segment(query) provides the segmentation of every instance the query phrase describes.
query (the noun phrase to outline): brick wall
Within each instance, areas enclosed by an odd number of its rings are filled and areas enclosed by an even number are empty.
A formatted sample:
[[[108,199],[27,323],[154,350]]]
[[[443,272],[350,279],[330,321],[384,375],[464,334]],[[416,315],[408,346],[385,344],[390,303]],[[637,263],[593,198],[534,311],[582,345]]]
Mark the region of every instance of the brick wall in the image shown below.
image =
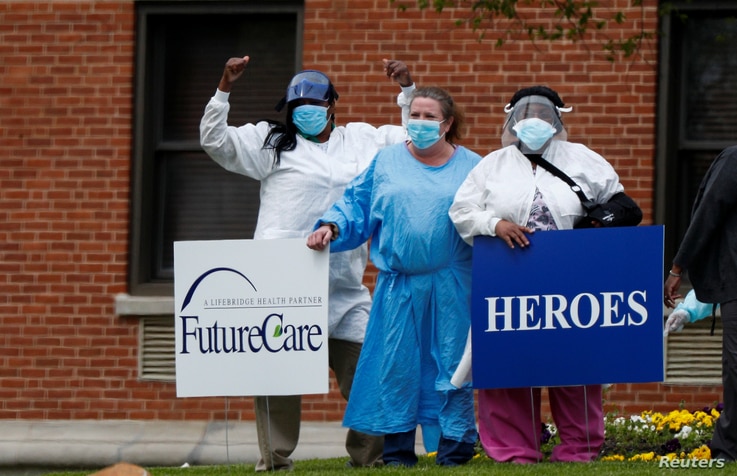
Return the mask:
[[[114,317],[112,296],[126,290],[126,275],[134,38],[133,2],[43,2],[7,1],[0,4],[0,99],[3,111],[0,117],[1,160],[0,177],[0,253],[0,317],[3,331],[0,338],[0,418],[124,418],[147,407],[141,400],[160,396],[161,391],[135,382],[137,322]]]
[[[0,4],[0,276],[0,419],[224,419],[253,419],[251,398],[209,399],[176,399],[174,384],[137,381],[138,319],[114,316],[113,297],[126,290],[135,23],[133,1],[9,1]],[[304,67],[327,70],[340,90],[338,121],[362,120],[381,124],[396,115],[396,85],[382,76],[382,57],[407,61],[418,84],[446,86],[468,115],[464,144],[484,155],[498,146],[504,105],[517,88],[538,83],[553,86],[575,111],[565,117],[571,140],[582,142],[606,156],[620,172],[624,185],[643,206],[646,224],[652,221],[653,172],[656,75],[656,44],[646,45],[641,59],[608,63],[597,44],[607,35],[617,37],[657,25],[654,7],[644,7],[645,17],[641,22],[639,9],[628,9],[626,0],[610,2],[627,10],[632,20],[614,29],[605,30],[587,44],[536,44],[514,38],[503,48],[493,48],[493,40],[477,41],[478,34],[452,24],[463,17],[465,10],[399,12],[386,0],[305,0]],[[649,409],[670,410],[682,400],[697,408],[719,400],[719,388],[651,385],[617,385],[607,395],[607,405],[626,411]],[[330,394],[305,397],[305,420],[340,420],[344,407],[333,381]],[[376,269],[368,268],[367,284],[373,285]]]

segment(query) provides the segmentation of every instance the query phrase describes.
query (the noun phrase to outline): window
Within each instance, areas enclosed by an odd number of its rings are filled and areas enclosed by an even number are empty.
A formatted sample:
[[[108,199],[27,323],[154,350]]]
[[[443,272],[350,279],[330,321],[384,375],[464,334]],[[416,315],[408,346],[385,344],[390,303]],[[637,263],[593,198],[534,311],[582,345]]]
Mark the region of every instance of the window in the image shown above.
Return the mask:
[[[666,224],[666,266],[670,267],[670,262],[690,221],[691,206],[702,178],[711,162],[721,150],[737,142],[737,130],[734,119],[737,114],[737,51],[733,48],[737,41],[737,6],[731,1],[710,2],[673,2],[679,10],[663,19],[663,30],[661,62],[661,78],[658,135],[659,139],[657,197],[662,197],[657,212],[660,218],[655,220]],[[679,19],[678,14],[685,14],[685,20]]]
[[[199,147],[199,123],[206,104],[214,93],[227,59],[234,56],[250,55],[251,63],[231,94],[229,124],[238,125],[263,119],[283,120],[283,113],[276,113],[274,106],[284,94],[284,86],[299,68],[302,9],[301,2],[276,0],[259,2],[136,2],[137,26],[136,78],[131,220],[130,293],[136,295],[173,295],[173,242],[183,240],[243,239],[253,237],[259,202],[259,183],[246,177],[227,172],[208,157]]]
[[[737,114],[737,51],[733,48],[737,41],[737,7],[733,1],[688,2],[673,2],[678,10],[663,18],[660,67],[661,75],[658,115],[658,143],[656,197],[656,222],[665,223],[665,265],[667,270],[690,221],[691,208],[699,185],[711,162],[723,148],[737,143],[737,128],[734,120]],[[717,323],[714,337],[710,335],[711,318],[698,323],[687,325],[683,331],[669,336],[666,351],[666,383],[683,384],[708,384],[717,385],[721,383],[721,322]]]

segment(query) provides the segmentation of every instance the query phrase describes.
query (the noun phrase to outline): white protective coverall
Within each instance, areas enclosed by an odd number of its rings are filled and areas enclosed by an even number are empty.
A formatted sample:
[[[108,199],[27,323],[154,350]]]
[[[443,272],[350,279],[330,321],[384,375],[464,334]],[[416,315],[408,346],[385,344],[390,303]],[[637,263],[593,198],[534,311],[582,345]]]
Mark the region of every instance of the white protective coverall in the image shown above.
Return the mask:
[[[334,128],[327,142],[317,144],[298,135],[295,150],[281,152],[279,166],[274,165],[274,150],[262,147],[272,125],[265,121],[234,127],[227,124],[229,94],[218,89],[207,105],[200,126],[200,142],[205,152],[225,169],[260,181],[260,206],[254,239],[277,239],[306,238],[312,230],[312,225],[329,206],[341,197],[347,184],[367,167],[379,149],[406,140],[406,132],[404,126],[386,125],[377,128],[367,123],[352,123]],[[328,336],[330,340],[330,361],[343,396],[347,399],[352,385],[353,374],[364,337],[371,305],[370,291],[362,284],[368,255],[367,246],[330,256]],[[255,406],[261,459],[256,465],[256,471],[293,468],[290,456],[296,447],[299,438],[301,396],[256,397]],[[382,440],[350,430],[346,440],[346,448],[354,465],[371,466],[381,457]],[[402,123],[406,124],[409,114],[409,99],[416,86],[402,87],[396,103],[402,108]]]
[[[274,151],[262,147],[271,126],[266,121],[234,127],[227,124],[229,108],[228,94],[218,90],[207,106],[200,125],[201,145],[208,155],[225,169],[261,181],[260,206],[254,239],[276,239],[305,238],[309,235],[316,220],[342,195],[346,185],[367,167],[379,149],[406,140],[406,132],[403,126],[387,125],[378,128],[366,123],[351,123],[334,128],[327,143],[317,144],[297,135],[297,148],[282,153],[279,167],[274,166]],[[330,261],[329,337],[358,343],[363,342],[371,301],[369,292],[362,282],[368,254],[366,245],[354,250],[332,255]],[[397,101],[402,110],[403,123],[409,112],[409,96],[415,87],[404,88]]]

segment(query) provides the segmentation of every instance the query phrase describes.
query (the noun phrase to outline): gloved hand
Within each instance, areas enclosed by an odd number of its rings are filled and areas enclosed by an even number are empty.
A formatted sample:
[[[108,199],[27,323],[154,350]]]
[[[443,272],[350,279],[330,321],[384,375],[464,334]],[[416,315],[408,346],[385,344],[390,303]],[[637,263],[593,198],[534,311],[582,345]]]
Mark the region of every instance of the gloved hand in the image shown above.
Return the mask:
[[[688,312],[682,309],[675,309],[669,316],[665,323],[664,336],[666,336],[672,332],[680,332],[683,328],[685,323],[690,322],[690,317]]]

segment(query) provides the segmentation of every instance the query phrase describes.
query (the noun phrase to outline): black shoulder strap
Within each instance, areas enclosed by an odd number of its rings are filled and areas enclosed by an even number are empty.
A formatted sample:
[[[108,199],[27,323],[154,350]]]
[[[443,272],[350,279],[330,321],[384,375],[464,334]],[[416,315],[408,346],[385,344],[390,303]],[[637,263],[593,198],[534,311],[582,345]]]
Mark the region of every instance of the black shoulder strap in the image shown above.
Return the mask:
[[[587,211],[597,205],[587,197],[583,192],[580,186],[561,170],[542,157],[540,154],[525,154],[528,159],[544,168],[568,184],[573,192],[577,194],[582,204]]]

